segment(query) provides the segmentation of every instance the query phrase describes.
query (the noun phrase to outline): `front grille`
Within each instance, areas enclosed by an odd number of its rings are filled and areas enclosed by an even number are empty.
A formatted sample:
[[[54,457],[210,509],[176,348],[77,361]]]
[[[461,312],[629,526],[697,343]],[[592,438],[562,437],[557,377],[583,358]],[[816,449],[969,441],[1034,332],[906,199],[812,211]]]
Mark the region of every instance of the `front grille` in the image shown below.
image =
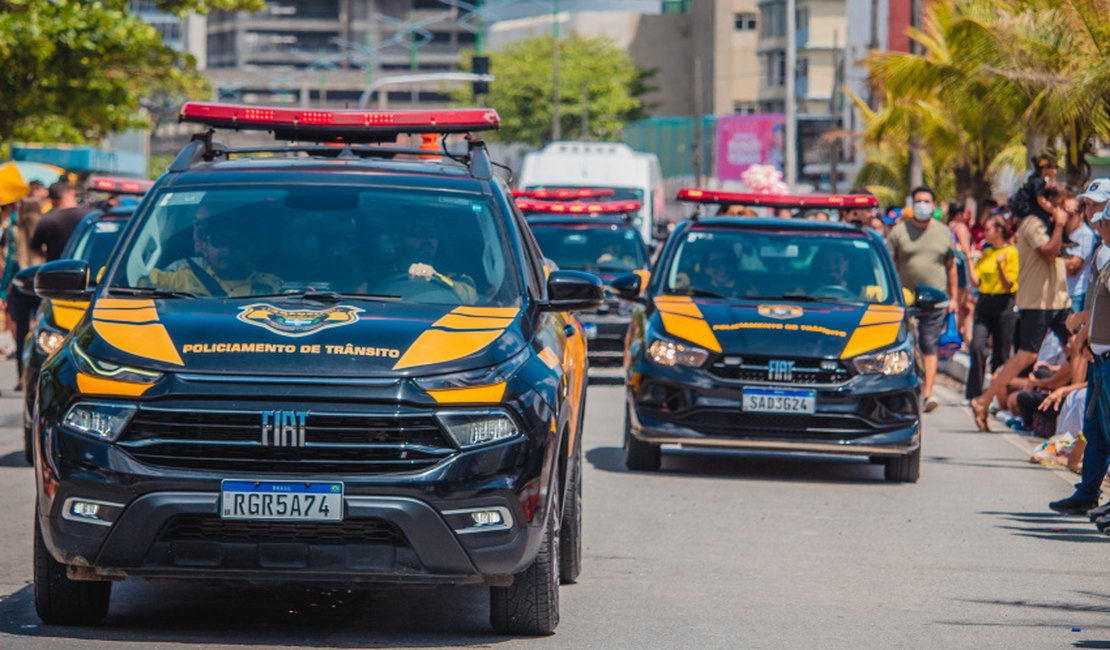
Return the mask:
[[[689,412],[680,419],[680,423],[705,435],[735,437],[754,436],[770,436],[784,438],[810,438],[814,436],[831,435],[846,437],[859,437],[876,433],[881,430],[866,419],[855,415],[741,413],[711,409],[700,409]]]
[[[225,543],[296,542],[314,544],[345,544],[350,543],[407,546],[404,535],[395,525],[380,519],[349,520],[340,522],[288,522],[223,520],[217,516],[176,516],[166,525],[160,536],[160,541],[170,542],[185,541],[201,541]]]
[[[821,361],[810,359],[796,361],[790,381],[769,380],[769,357],[744,356],[743,358],[725,357],[718,360],[710,366],[710,373],[723,379],[736,381],[810,385],[841,384],[850,378],[849,370],[838,360],[834,369],[823,369],[820,365]]]
[[[267,472],[285,471],[334,473],[397,472],[418,470],[432,465],[454,453],[455,449],[431,416],[423,414],[348,414],[308,412],[305,422],[305,447],[263,446],[261,439],[262,411],[220,411],[144,408],[133,419],[119,444],[138,460],[153,465],[178,468]]]

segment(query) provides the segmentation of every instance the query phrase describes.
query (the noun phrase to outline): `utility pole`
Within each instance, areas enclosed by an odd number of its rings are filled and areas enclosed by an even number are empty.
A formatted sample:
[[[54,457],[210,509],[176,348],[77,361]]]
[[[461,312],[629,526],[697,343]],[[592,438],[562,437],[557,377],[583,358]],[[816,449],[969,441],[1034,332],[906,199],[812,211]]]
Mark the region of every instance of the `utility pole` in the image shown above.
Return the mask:
[[[830,97],[830,114],[835,131],[840,131],[841,127],[838,122],[842,115],[838,100],[842,81],[841,74],[840,51],[838,43],[838,33],[834,30],[832,55],[833,65],[833,85]],[[839,179],[839,159],[841,152],[841,138],[838,134],[829,144],[830,183],[832,194],[838,193]]]
[[[785,65],[785,139],[784,174],[786,184],[793,190],[797,182],[797,135],[797,125],[796,86],[795,82],[796,68],[797,29],[796,14],[796,0],[786,0],[786,42]]]
[[[916,133],[912,133],[910,141],[909,154],[909,189],[920,186],[924,184],[924,173],[920,147],[920,141]],[[922,0],[911,0],[911,13],[910,18],[911,26],[920,29],[922,22]],[[910,44],[911,53],[922,54],[922,49],[919,44],[911,39]],[[910,127],[916,129],[916,123]]]
[[[583,80],[581,86],[581,108],[582,112],[581,117],[581,139],[585,141],[589,140],[589,107],[588,84],[586,80]]]
[[[561,141],[560,116],[560,87],[559,64],[560,53],[559,40],[559,0],[553,0],[553,22],[552,26],[553,40],[553,82],[552,105],[552,141]]]
[[[694,56],[694,63],[694,140],[692,149],[693,159],[693,167],[696,186],[702,186],[703,130],[704,100],[702,86],[702,60],[700,56]]]

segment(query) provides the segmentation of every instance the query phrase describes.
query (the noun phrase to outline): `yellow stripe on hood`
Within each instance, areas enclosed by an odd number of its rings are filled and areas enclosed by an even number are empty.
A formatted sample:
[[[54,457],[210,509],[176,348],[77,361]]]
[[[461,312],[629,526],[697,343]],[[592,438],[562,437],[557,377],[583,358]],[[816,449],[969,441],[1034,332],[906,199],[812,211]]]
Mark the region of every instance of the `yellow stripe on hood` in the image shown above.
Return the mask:
[[[655,302],[660,314],[665,330],[672,335],[686,340],[714,352],[721,352],[722,349],[710,326],[705,320],[700,310],[690,297],[682,296],[660,296]]]
[[[418,337],[392,368],[396,370],[457,360],[481,351],[498,338],[513,322],[519,312],[519,308],[473,307],[464,306],[455,308],[434,323]]]
[[[894,343],[902,326],[904,311],[901,307],[891,306],[871,305],[863,314],[859,323],[841,354],[841,358],[849,358],[888,346]]]
[[[95,304],[93,310],[93,326],[98,335],[108,344],[129,354],[180,366],[184,364],[167,330],[158,320],[158,315],[152,300],[102,299]]]

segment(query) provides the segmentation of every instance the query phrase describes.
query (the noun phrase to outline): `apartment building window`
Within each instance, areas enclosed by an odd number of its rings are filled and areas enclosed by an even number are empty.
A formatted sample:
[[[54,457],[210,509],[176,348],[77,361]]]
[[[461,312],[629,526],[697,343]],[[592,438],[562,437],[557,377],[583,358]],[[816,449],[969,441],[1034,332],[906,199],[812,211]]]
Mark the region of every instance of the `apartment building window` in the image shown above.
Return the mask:
[[[669,13],[684,14],[689,13],[690,7],[690,0],[663,0],[662,5],[662,13]]]
[[[786,35],[785,4],[782,0],[773,0],[760,5],[760,35],[765,38],[781,37]]]
[[[734,27],[736,31],[743,31],[747,32],[756,31],[758,24],[757,15],[754,13],[736,13],[734,16]]]
[[[808,58],[799,58],[797,64],[797,80],[808,80]]]
[[[758,113],[759,106],[756,102],[734,102],[734,114],[747,115]]]
[[[781,87],[785,85],[786,68],[785,51],[774,51],[765,54],[765,85],[773,87]]]
[[[810,10],[808,7],[801,7],[796,10],[796,21],[798,30],[808,30],[809,26]]]

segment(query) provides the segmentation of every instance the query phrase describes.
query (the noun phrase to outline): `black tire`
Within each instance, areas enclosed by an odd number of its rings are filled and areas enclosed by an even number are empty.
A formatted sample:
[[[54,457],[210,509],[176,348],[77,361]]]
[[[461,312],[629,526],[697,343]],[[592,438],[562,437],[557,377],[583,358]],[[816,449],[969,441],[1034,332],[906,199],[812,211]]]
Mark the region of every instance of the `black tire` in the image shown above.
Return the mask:
[[[33,466],[34,462],[33,449],[33,422],[32,418],[33,412],[33,402],[31,399],[31,391],[25,382],[25,389],[27,392],[27,396],[24,401],[23,415],[24,445],[24,455],[26,463]]]
[[[493,629],[500,634],[537,636],[553,634],[559,622],[559,534],[553,522],[558,521],[558,514],[553,511],[540,550],[534,562],[523,572],[515,576],[510,587],[490,587],[490,618]]]
[[[565,494],[559,544],[560,576],[560,584],[574,584],[581,572],[582,550],[582,468],[580,459],[572,470],[572,476]]]
[[[887,482],[917,483],[920,473],[921,447],[908,455],[889,458],[885,461],[884,472],[884,477]]]
[[[659,471],[661,464],[661,450],[660,446],[644,442],[637,439],[631,434],[630,416],[626,405],[624,428],[624,442],[623,447],[625,464],[628,469],[635,471]]]
[[[34,598],[36,610],[43,623],[54,625],[98,625],[103,621],[109,609],[112,582],[73,581],[67,577],[66,567],[51,556],[44,543],[36,514],[34,556]]]

